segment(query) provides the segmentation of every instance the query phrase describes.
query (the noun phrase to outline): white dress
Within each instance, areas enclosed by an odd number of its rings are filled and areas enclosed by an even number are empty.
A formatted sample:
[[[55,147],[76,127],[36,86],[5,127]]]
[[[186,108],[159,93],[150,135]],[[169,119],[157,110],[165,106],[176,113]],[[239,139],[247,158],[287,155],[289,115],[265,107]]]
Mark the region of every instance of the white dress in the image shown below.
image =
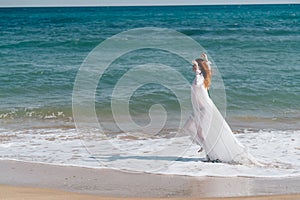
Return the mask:
[[[205,150],[207,157],[210,161],[217,161],[230,163],[247,164],[258,164],[254,157],[250,155],[247,150],[235,137],[231,129],[209,96],[207,90],[204,86],[204,78],[200,70],[196,70],[196,76],[191,88],[191,98],[194,112],[184,126],[184,130],[189,132],[193,137],[193,141],[199,145]]]

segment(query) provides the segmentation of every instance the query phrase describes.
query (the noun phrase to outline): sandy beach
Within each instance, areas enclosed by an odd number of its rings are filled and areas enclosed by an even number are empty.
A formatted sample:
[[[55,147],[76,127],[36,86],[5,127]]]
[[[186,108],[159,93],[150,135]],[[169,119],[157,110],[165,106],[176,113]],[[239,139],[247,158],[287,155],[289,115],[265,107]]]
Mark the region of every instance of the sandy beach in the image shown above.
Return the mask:
[[[8,200],[17,200],[21,199],[26,200],[63,200],[68,199],[79,200],[83,199],[88,200],[114,200],[125,199],[129,200],[146,199],[151,200],[149,199],[162,200],[173,199],[171,198],[131,198],[109,197],[104,197],[93,195],[87,195],[67,192],[63,192],[58,190],[43,189],[37,188],[22,187],[0,186],[0,198]],[[238,197],[226,198],[222,198],[223,199],[232,200],[247,199],[252,200],[250,199],[263,200],[282,200],[287,199],[294,200],[299,199],[299,195],[269,195],[271,196]],[[206,199],[211,200],[220,199],[220,198],[188,198],[192,200],[200,199],[204,200]],[[186,198],[173,198],[175,200],[188,199]]]
[[[68,198],[77,199],[118,199],[122,198],[131,199],[163,199],[167,198],[186,199],[203,199],[207,198],[218,199],[221,197],[232,197],[228,199],[299,199],[300,195],[299,181],[299,177],[289,178],[261,178],[239,177],[230,178],[214,177],[195,177],[171,175],[164,175],[144,173],[137,173],[125,172],[108,169],[97,169],[66,166],[61,166],[13,161],[0,161],[0,168],[1,173],[0,180],[0,199],[54,199],[56,200]]]

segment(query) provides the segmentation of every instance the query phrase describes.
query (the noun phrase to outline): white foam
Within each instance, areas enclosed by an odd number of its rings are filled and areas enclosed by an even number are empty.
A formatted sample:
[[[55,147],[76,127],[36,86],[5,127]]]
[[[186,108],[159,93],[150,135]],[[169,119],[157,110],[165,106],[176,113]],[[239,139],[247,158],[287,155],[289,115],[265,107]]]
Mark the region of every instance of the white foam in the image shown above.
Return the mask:
[[[132,139],[133,134],[121,134],[109,136],[94,132],[85,137],[78,135],[75,129],[70,129],[48,128],[46,129],[31,129],[15,131],[4,129],[0,129],[0,137],[5,137],[0,144],[0,158],[6,160],[16,160],[45,163],[60,165],[69,165],[96,168],[107,168],[165,174],[174,174],[194,176],[226,176],[277,177],[300,176],[300,147],[299,139],[300,131],[267,131],[249,132],[236,135],[240,142],[249,148],[252,155],[267,165],[263,167],[252,165],[235,165],[223,163],[216,163],[202,162],[206,159],[204,152],[198,153],[198,147],[191,143],[191,140],[186,136],[166,138],[162,137],[155,137],[147,138],[138,136]],[[15,137],[6,137],[13,134]]]

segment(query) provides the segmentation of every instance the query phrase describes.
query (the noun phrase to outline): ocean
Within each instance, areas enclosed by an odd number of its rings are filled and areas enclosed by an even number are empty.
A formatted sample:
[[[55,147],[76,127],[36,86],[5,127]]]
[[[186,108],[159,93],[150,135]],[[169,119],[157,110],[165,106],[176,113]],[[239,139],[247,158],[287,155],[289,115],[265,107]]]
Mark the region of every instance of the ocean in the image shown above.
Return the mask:
[[[13,159],[34,162],[91,167],[104,167],[138,171],[142,171],[200,176],[212,175],[221,176],[227,169],[226,176],[300,176],[299,140],[300,128],[300,5],[224,5],[218,6],[86,7],[28,8],[0,8],[0,159]],[[145,48],[126,53],[113,61],[96,84],[95,97],[95,111],[103,130],[89,131],[88,138],[82,138],[75,126],[72,105],[74,85],[84,61],[97,46],[120,32],[148,28],[173,30],[199,43],[213,60],[212,98],[228,121],[239,140],[248,147],[250,152],[261,160],[274,164],[270,167],[237,166],[219,163],[211,163],[203,162],[204,154],[197,154],[197,147],[185,136],[175,138],[180,107],[180,103],[173,91],[155,82],[142,85],[130,94],[129,109],[133,121],[142,126],[149,124],[148,112],[152,105],[162,105],[168,115],[167,124],[161,134],[151,134],[146,137],[142,133],[123,131],[115,122],[111,107],[114,88],[124,75],[136,66],[153,63],[167,65],[174,69],[191,84],[194,78],[191,63],[163,49]],[[140,77],[156,74],[169,74],[154,65],[139,73]],[[190,92],[186,87],[180,87],[181,81],[170,79],[172,83],[186,94]],[[194,48],[184,48],[184,52],[189,55],[201,55]],[[165,34],[150,35],[163,44]],[[117,45],[106,51],[119,52],[121,47]],[[220,81],[223,90],[219,93],[218,87],[213,84]],[[169,148],[162,154],[156,153],[167,146]],[[120,89],[117,94],[128,91],[124,88]],[[99,141],[97,145],[89,142]],[[187,101],[190,95],[184,95]],[[142,42],[144,36],[139,34]]]

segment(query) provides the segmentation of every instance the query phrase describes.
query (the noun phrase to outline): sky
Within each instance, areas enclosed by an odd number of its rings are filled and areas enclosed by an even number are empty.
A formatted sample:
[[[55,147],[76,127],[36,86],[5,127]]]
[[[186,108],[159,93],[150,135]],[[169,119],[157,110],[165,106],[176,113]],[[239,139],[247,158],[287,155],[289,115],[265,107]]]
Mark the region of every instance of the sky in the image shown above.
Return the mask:
[[[275,3],[273,4],[292,3],[300,3],[300,0],[187,0],[150,0],[152,1],[146,0],[62,0],[5,0],[0,0],[0,7],[19,7],[52,6],[117,6],[150,5],[204,5],[227,4],[270,4]]]

